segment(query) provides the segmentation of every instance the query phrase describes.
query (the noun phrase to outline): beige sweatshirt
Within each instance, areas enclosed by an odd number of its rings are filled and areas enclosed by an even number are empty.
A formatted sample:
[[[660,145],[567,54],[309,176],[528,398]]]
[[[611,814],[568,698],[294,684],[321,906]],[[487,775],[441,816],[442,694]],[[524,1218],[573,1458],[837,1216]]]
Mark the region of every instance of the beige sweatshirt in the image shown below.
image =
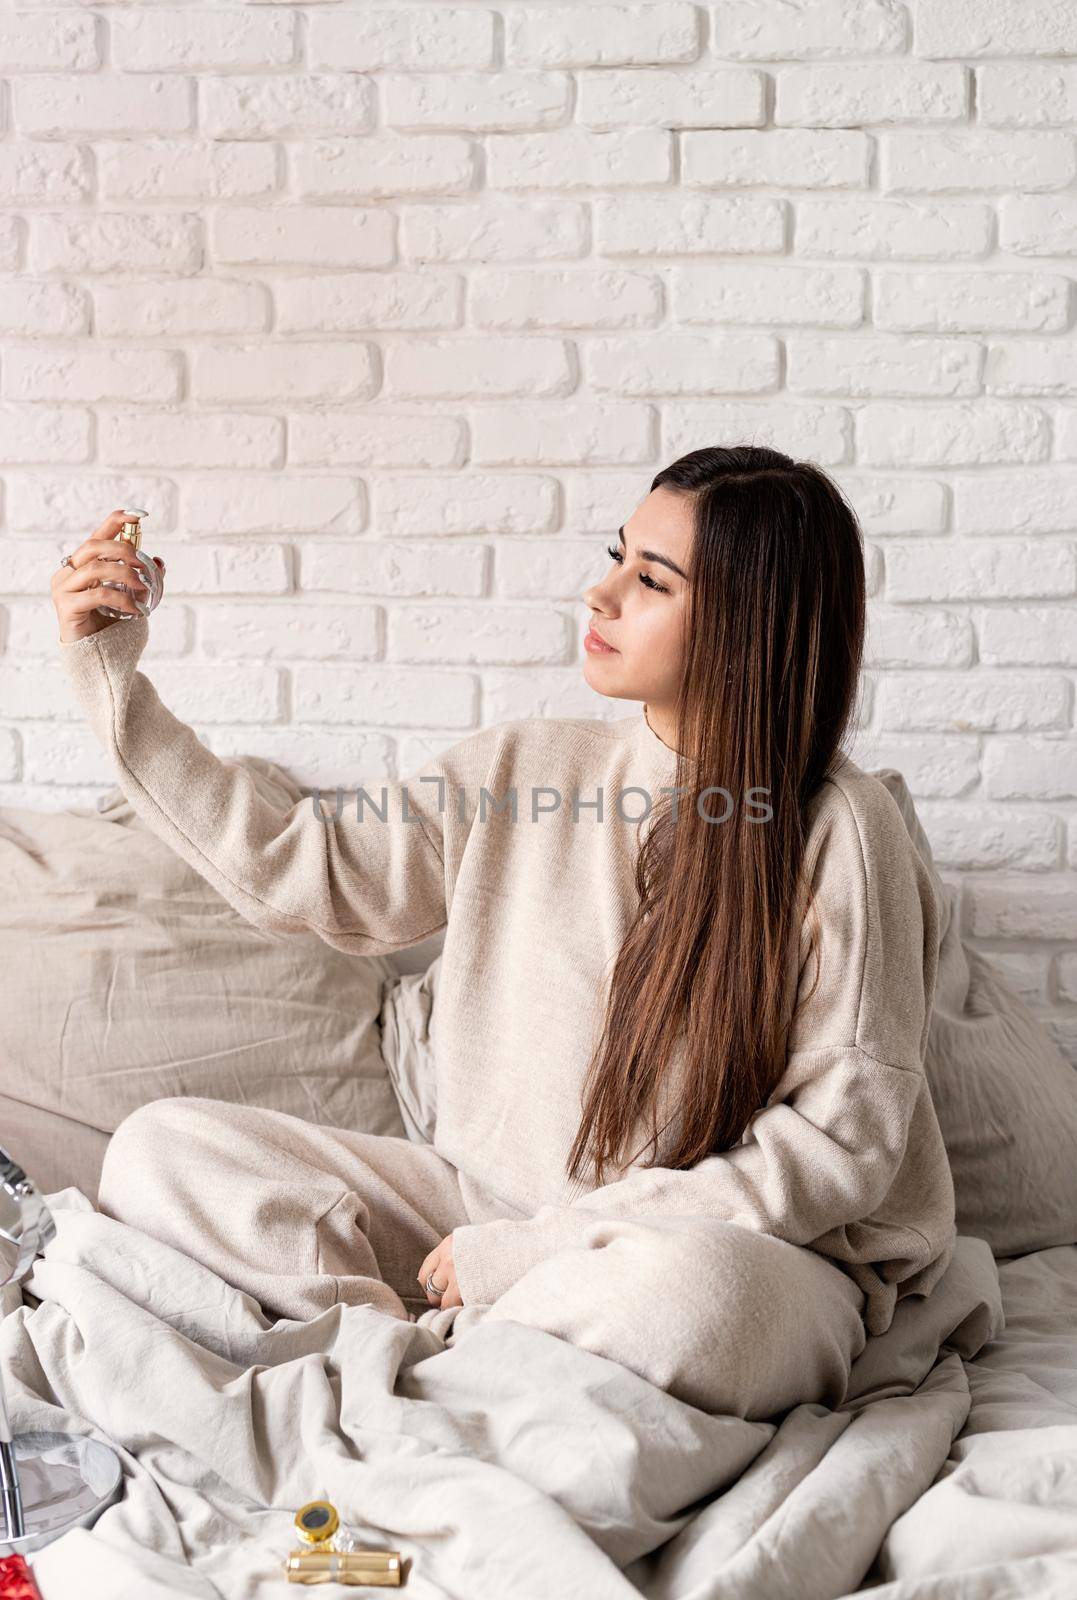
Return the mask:
[[[616,954],[634,911],[637,820],[675,778],[675,755],[649,728],[642,713],[616,721],[529,718],[508,720],[461,739],[406,780],[368,782],[360,821],[354,775],[339,775],[350,796],[338,820],[333,789],[281,811],[260,798],[247,771],[214,754],[164,705],[139,663],[150,622],[138,617],[58,648],[82,709],[115,764],[118,780],[139,815],[253,924],[280,935],[312,929],[332,946],[358,955],[391,953],[445,929],[433,1024],[435,1148],[458,1168],[470,1224],[454,1230],[454,1260],[464,1303],[492,1302],[530,1267],[575,1239],[589,1216],[708,1214],[812,1248],[835,1261],[864,1289],[867,1332],[885,1332],[900,1296],[931,1290],[953,1255],[955,1204],[950,1170],[924,1070],[944,889],[929,858],[918,851],[886,786],[846,758],[810,803],[807,862],[821,925],[821,982],[810,1003],[800,1001],[815,975],[803,936],[785,1074],[736,1146],[686,1170],[628,1165],[615,1180],[581,1195],[563,1171],[581,1113],[581,1089]],[[650,1129],[642,1124],[631,1148],[645,1160]],[[657,1147],[659,1164],[668,1153],[669,1130]]]

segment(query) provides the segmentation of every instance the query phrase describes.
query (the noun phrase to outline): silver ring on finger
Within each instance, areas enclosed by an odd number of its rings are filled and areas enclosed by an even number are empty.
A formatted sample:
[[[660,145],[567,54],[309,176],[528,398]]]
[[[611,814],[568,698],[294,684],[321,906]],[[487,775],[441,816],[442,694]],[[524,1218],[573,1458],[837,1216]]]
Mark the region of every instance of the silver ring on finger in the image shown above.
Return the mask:
[[[73,562],[70,554],[65,554],[62,558],[60,564],[62,567],[67,566],[73,568]]]
[[[440,1298],[445,1292],[445,1288],[440,1288],[434,1284],[432,1274],[428,1276],[424,1287],[428,1292],[437,1296]]]

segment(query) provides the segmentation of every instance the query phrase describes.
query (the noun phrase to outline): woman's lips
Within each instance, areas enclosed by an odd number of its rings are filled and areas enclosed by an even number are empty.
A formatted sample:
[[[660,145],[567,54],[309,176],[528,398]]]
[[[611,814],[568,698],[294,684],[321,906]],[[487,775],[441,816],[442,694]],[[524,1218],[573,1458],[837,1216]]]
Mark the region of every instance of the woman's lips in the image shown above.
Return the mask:
[[[594,653],[605,654],[618,653],[614,647],[610,645],[597,634],[592,625],[584,638],[584,648]]]

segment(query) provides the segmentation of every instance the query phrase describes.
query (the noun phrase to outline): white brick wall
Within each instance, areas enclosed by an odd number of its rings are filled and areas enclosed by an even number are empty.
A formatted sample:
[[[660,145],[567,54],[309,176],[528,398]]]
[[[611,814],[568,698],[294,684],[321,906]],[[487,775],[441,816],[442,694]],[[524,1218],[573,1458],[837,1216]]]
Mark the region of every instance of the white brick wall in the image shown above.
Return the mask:
[[[1077,367],[1073,337],[1077,212],[1077,9],[1070,0],[759,0],[530,4],[525,0],[214,0],[214,4],[0,0],[0,549],[0,805],[86,805],[113,780],[59,677],[48,582],[57,560],[117,503],[149,506],[148,547],[169,560],[168,598],[154,617],[145,665],[169,703],[220,753],[257,752],[285,763],[306,785],[405,772],[466,732],[514,715],[624,715],[582,683],[583,590],[605,567],[603,545],[674,456],[709,442],[767,442],[825,465],[854,503],[869,542],[870,624],[857,760],[906,774],[971,938],[995,953],[1077,1063]]]

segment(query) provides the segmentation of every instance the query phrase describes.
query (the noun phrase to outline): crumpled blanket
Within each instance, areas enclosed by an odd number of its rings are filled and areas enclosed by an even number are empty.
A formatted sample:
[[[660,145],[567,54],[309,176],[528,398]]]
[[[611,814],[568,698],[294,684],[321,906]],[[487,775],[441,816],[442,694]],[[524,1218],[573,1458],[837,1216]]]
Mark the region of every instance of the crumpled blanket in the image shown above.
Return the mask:
[[[930,1487],[970,1409],[966,1359],[1001,1330],[1004,1320],[996,1263],[983,1240],[959,1235],[952,1263],[930,1296],[902,1300],[887,1334],[867,1341],[839,1410],[806,1403],[767,1423],[706,1414],[669,1396],[627,1369],[522,1323],[489,1323],[450,1347],[431,1329],[361,1306],[337,1306],[306,1323],[267,1320],[257,1304],[193,1260],[96,1210],[78,1189],[49,1196],[58,1232],[20,1292],[8,1287],[0,1344],[15,1431],[62,1428],[113,1444],[124,1463],[125,1493],[89,1530],[73,1530],[31,1558],[45,1600],[279,1600],[298,1591],[282,1575],[296,1509],[310,1499],[329,1498],[365,1545],[398,1550],[405,1559],[403,1590],[421,1596],[654,1600],[832,1600],[858,1591],[892,1523]],[[886,1600],[946,1592],[898,1581],[869,1591]]]

